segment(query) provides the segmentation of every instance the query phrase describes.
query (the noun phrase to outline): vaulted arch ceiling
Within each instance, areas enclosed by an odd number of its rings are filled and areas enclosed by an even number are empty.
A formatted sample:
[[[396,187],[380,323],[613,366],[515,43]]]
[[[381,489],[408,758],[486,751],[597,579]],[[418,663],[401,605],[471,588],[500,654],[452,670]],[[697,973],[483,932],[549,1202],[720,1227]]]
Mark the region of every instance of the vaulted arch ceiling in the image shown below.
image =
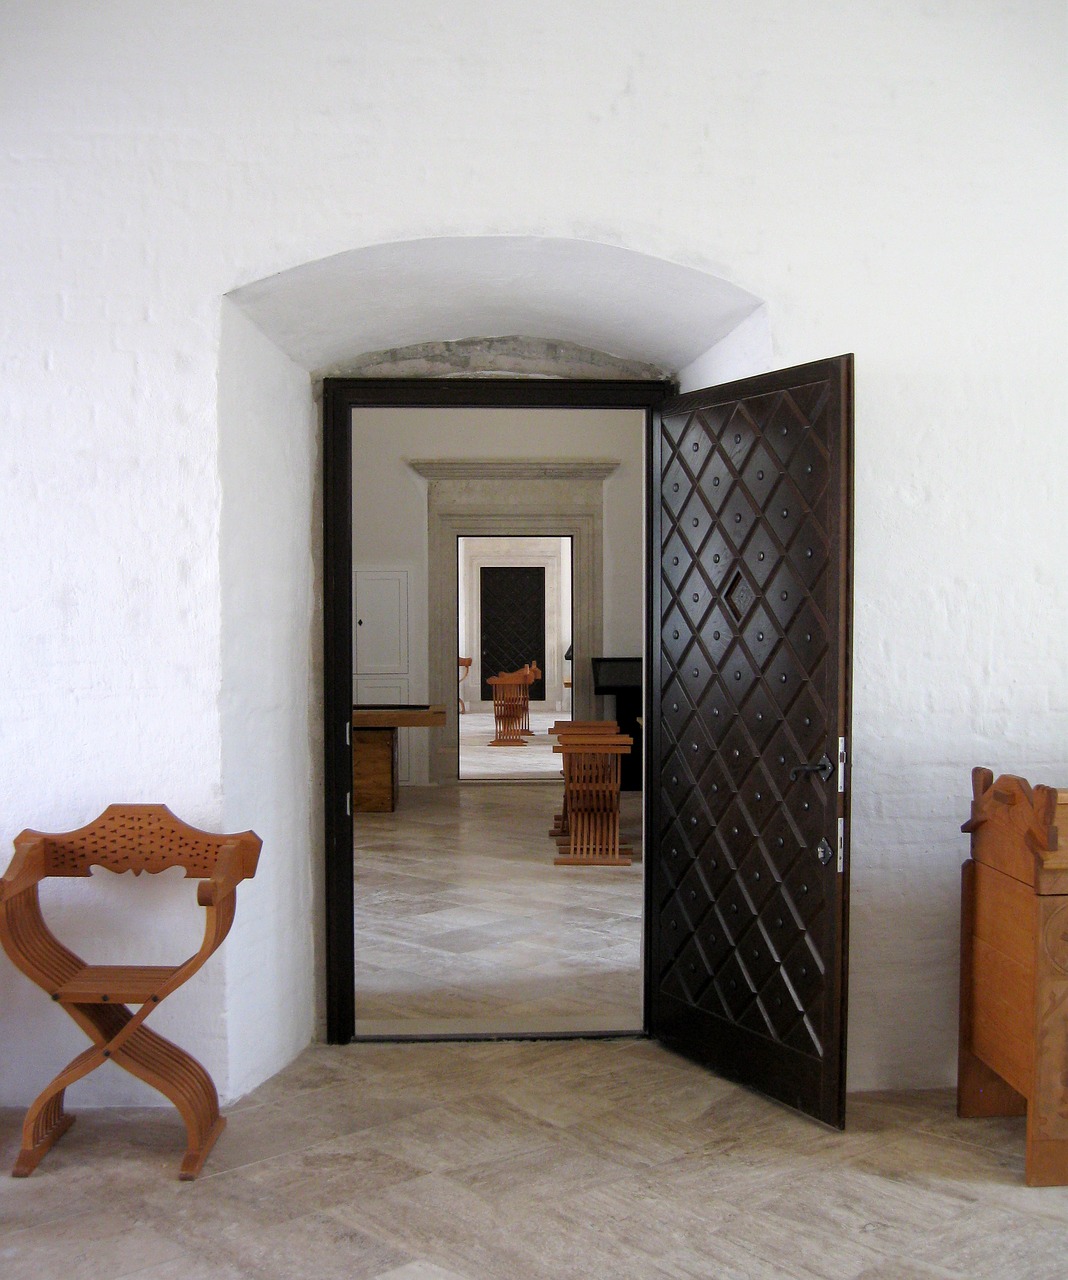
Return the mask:
[[[270,339],[298,364],[314,373],[330,369],[359,354],[424,343],[516,335],[559,340],[675,372],[683,370],[761,310],[762,300],[720,276],[625,248],[587,240],[517,236],[424,238],[363,247],[305,264],[234,290],[229,296]]]

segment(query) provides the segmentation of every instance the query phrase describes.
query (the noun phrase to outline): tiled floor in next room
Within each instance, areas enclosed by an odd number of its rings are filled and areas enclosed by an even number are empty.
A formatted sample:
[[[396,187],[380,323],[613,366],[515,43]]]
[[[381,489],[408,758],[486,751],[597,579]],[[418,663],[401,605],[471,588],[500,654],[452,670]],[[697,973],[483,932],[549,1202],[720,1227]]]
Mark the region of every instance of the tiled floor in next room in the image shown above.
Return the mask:
[[[355,815],[355,934],[357,1034],[387,1034],[636,1031],[642,1029],[641,922],[643,882],[640,859],[627,868],[554,866],[556,847],[548,833],[562,797],[562,781],[466,782],[453,787],[403,788],[393,814]],[[624,792],[621,803],[623,840],[641,858],[641,794]]]

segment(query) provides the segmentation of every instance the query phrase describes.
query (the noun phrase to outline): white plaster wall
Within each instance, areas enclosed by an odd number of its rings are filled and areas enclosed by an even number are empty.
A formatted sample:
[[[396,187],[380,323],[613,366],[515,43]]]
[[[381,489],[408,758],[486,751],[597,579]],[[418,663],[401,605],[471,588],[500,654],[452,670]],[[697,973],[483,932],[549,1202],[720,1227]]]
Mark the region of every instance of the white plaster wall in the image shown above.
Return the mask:
[[[641,653],[643,640],[642,617],[644,570],[642,531],[644,413],[631,411],[360,409],[353,411],[353,561],[362,564],[409,566],[409,620],[410,698],[417,703],[428,697],[428,563],[427,482],[407,465],[407,460],[474,458],[593,458],[618,460],[620,464],[604,483],[604,651],[613,654]],[[411,783],[424,786],[428,778],[428,734],[410,733]]]
[[[219,470],[222,493],[221,555],[222,673],[220,696],[224,830],[255,829],[264,842],[256,876],[239,889],[239,907],[225,953],[229,1095],[238,1096],[291,1060],[311,1039],[315,1023],[315,934],[310,925],[322,882],[322,795],[316,783],[322,751],[321,700],[321,609],[317,607],[313,549],[318,553],[318,436],[308,374],[283,355],[228,300],[222,303],[219,393]]]
[[[215,414],[219,291],[197,238],[171,136],[161,147],[135,105],[154,95],[137,66],[139,40],[128,46],[87,8],[15,5],[1,13],[0,236],[3,466],[0,470],[0,556],[3,586],[0,631],[0,859],[4,866],[20,828],[70,829],[87,823],[112,801],[162,802],[194,825],[214,827],[221,817],[220,755],[219,515]],[[192,885],[103,878],[50,884],[43,895],[48,919],[76,952],[103,960],[120,958],[112,933],[132,930],[126,958],[172,964],[197,948],[202,920]],[[74,1024],[4,960],[0,964],[0,1102],[26,1103],[87,1041]],[[190,1048],[225,1085],[227,1072],[223,969],[216,963],[154,1014],[152,1025]],[[158,1095],[110,1065],[72,1090],[72,1102],[159,1101]],[[147,898],[160,913],[151,925],[135,920]]]
[[[766,303],[778,365],[854,350],[858,375],[851,1085],[945,1084],[953,1075],[958,868],[971,765],[981,763],[1064,784],[1068,778],[1063,555],[1066,537],[1065,14],[1059,0],[1009,7],[991,0],[870,6],[841,0],[640,4],[363,2],[143,5],[15,1],[0,9],[0,366],[3,607],[0,611],[0,840],[26,825],[73,827],[114,799],[162,800],[203,826],[255,808],[255,824],[300,839],[313,799],[278,796],[231,747],[229,629],[239,621],[223,602],[226,481],[219,450],[220,297],[237,286],[356,247],[422,236],[508,234],[588,238],[717,272]],[[294,990],[278,1003],[279,1029],[230,1065],[221,1002],[238,1018],[225,973],[255,967],[267,941],[258,931],[231,939],[226,960],[198,977],[200,1000],[179,1033],[227,1083],[264,1075],[302,1034],[304,1009]],[[0,967],[0,1102],[21,1101],[44,1072],[82,1040],[6,963]],[[307,768],[309,741],[296,741],[294,654],[263,655],[273,706],[259,723],[298,778]],[[290,470],[266,468],[279,539],[307,540],[306,455]],[[294,638],[306,604],[296,560],[271,615],[272,636]],[[77,945],[99,942],[105,931],[72,905],[75,884],[54,896]],[[284,426],[269,412],[234,445],[250,463]],[[277,364],[238,340],[225,350],[226,378]],[[274,851],[298,883],[312,855],[306,844]],[[141,1096],[119,1075],[88,1087],[96,1099]],[[278,922],[309,928],[299,893]],[[524,280],[515,278],[512,323],[522,333]]]
[[[694,360],[678,371],[678,381],[681,392],[723,384],[772,369],[775,364],[773,342],[767,306],[761,306],[738,324],[730,333],[712,345]]]

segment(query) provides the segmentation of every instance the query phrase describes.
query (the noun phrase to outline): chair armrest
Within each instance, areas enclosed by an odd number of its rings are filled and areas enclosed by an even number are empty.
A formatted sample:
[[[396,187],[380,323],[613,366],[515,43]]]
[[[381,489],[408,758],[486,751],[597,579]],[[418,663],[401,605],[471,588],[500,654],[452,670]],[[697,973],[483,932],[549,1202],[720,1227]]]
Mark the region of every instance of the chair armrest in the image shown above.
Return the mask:
[[[6,872],[0,880],[0,903],[7,901],[35,886],[47,876],[47,867],[44,838],[38,835],[28,836],[24,834],[15,839],[15,854]]]
[[[225,896],[234,892],[241,880],[254,876],[260,848],[259,840],[246,835],[228,842],[220,850],[213,875],[199,883],[197,896],[198,904],[204,907],[217,905]]]

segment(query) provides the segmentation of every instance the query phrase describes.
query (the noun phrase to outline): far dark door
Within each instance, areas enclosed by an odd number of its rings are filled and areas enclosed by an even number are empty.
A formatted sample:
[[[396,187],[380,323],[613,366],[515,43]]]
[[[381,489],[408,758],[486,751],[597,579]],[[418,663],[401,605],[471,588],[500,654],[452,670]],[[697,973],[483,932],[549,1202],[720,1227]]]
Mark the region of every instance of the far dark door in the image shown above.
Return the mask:
[[[656,413],[652,452],[651,675],[649,936],[651,945],[648,985],[650,1030],[661,1040],[723,1073],[837,1127],[844,1126],[848,857],[848,735],[850,714],[852,357],[845,356],[680,396]]]
[[[481,699],[492,702],[492,689],[487,682],[488,677],[516,670],[529,663],[536,663],[544,675],[530,687],[530,700],[537,701],[545,700],[545,571],[543,567],[484,566],[480,571]]]

